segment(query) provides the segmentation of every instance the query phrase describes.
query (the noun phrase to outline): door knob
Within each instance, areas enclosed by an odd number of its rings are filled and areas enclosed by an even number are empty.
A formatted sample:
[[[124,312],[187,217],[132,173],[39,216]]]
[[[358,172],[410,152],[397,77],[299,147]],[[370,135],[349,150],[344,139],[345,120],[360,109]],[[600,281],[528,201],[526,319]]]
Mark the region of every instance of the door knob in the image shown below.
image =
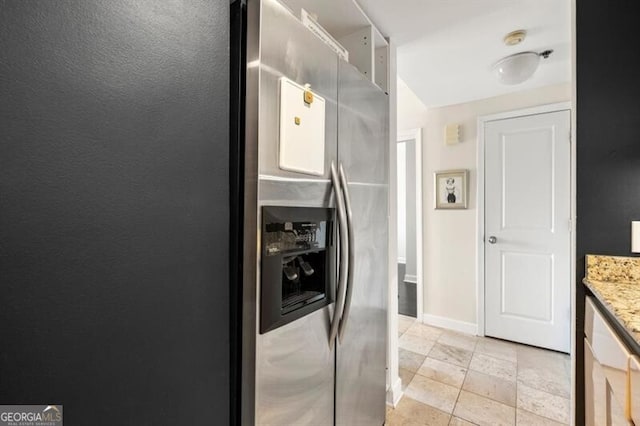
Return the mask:
[[[490,236],[488,239],[488,242],[491,244],[496,244],[497,240],[498,239],[494,236]]]

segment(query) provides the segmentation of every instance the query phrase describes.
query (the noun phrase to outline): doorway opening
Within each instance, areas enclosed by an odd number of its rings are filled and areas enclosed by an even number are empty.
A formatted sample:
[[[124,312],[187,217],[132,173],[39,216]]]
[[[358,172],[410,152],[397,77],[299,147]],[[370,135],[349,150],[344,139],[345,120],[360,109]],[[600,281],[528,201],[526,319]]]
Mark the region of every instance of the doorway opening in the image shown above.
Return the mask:
[[[398,182],[397,199],[398,259],[397,263],[398,271],[398,315],[417,319],[421,318],[423,298],[422,273],[422,135],[421,128],[398,133],[397,146],[397,170]]]

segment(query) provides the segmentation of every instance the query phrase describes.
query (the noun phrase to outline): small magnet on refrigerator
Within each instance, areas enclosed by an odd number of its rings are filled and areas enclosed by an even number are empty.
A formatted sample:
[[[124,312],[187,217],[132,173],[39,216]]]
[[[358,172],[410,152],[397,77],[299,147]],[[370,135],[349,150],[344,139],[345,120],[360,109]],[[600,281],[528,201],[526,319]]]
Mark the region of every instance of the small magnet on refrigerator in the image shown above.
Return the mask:
[[[304,93],[304,101],[306,104],[310,104],[313,102],[314,98],[313,93],[309,90],[305,90]]]

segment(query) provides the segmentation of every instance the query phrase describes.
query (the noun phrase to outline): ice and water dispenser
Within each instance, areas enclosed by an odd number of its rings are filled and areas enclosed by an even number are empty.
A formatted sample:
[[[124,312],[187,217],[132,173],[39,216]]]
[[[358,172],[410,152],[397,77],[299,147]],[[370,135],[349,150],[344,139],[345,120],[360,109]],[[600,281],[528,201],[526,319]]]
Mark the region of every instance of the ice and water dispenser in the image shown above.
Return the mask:
[[[260,334],[275,329],[332,303],[335,283],[334,209],[327,208],[280,207],[266,206],[262,208],[261,263],[261,293]]]

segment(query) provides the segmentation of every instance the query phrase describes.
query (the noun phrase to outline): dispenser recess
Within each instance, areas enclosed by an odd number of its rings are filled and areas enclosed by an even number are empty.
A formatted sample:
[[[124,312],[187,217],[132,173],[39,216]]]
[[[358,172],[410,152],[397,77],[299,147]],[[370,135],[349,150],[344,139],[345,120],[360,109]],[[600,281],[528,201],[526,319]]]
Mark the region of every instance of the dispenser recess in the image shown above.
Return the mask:
[[[260,332],[264,333],[289,323],[329,304],[333,301],[335,282],[334,210],[328,208],[275,207],[266,205],[262,208],[261,269],[261,299]]]

